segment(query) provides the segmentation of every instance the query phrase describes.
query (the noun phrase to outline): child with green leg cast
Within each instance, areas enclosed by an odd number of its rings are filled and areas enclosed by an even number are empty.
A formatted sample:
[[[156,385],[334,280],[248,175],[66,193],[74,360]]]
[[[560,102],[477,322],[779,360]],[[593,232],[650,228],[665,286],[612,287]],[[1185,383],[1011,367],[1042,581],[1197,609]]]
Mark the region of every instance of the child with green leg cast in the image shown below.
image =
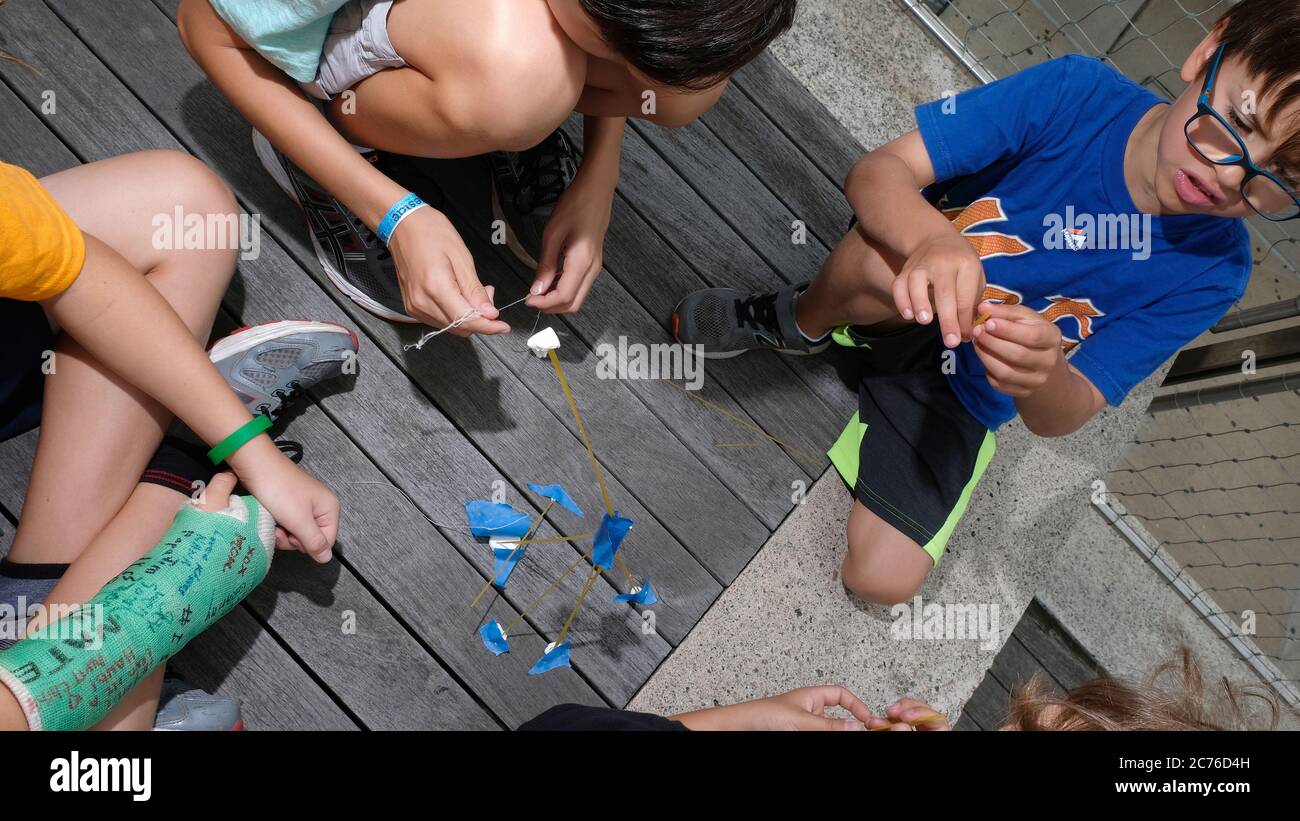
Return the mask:
[[[0,568],[0,587],[31,577],[33,569],[68,566],[51,590],[46,582],[41,595],[50,602],[83,602],[158,541],[191,490],[142,480],[174,412],[210,445],[221,441],[253,418],[201,348],[234,268],[237,245],[191,250],[160,247],[153,242],[155,216],[176,211],[206,215],[238,213],[226,185],[197,161],[173,152],[144,152],[69,169],[38,181],[19,168],[0,164],[0,300],[0,331],[9,355],[0,374],[0,439],[41,424],[33,472],[12,548]],[[291,463],[266,435],[256,436],[226,462],[283,522],[280,541],[328,561],[337,521],[337,502],[330,492]],[[161,670],[131,694],[103,726],[142,729],[152,726]]]
[[[60,621],[33,621],[26,637],[0,654],[0,730],[86,730],[100,723],[145,679],[196,636],[242,601],[268,573],[275,544],[275,522],[255,498],[231,496],[235,475],[225,471],[214,477],[202,503],[184,506],[158,545],[107,583],[95,596]]]

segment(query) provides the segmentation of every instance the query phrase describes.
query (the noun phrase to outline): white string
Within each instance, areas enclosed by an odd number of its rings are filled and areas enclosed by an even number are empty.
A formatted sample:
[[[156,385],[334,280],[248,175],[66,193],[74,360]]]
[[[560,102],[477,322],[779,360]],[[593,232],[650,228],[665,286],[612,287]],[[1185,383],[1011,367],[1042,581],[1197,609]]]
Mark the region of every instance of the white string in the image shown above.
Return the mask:
[[[426,333],[418,342],[404,345],[404,350],[409,351],[413,349],[420,350],[430,340],[446,332],[459,327],[473,318],[480,315],[477,309],[469,308],[457,319],[443,328]],[[527,300],[532,295],[530,294],[499,309],[499,311],[503,311]]]

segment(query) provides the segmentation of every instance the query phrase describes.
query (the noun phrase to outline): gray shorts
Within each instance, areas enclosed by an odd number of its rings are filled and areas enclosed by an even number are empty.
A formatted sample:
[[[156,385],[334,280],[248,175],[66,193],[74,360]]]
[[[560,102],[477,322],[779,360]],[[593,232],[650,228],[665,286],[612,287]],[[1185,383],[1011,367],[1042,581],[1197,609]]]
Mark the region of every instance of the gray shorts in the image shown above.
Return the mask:
[[[333,16],[322,54],[317,74],[313,82],[300,85],[311,96],[321,100],[328,100],[384,69],[406,66],[406,62],[397,54],[388,35],[387,19],[393,0],[351,0]]]

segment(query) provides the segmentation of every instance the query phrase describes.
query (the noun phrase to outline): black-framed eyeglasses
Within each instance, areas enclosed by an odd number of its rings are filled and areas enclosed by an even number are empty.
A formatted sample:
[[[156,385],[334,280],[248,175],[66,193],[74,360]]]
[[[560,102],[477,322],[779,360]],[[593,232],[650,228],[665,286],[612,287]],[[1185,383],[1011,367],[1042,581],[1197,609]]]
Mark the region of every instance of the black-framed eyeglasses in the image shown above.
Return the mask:
[[[1189,144],[1206,160],[1216,165],[1242,167],[1246,172],[1240,187],[1242,198],[1261,216],[1269,221],[1282,222],[1300,217],[1300,194],[1290,188],[1287,183],[1272,173],[1256,165],[1250,157],[1246,144],[1237,132],[1210,103],[1211,95],[1225,48],[1220,46],[1214,57],[1197,101],[1197,113],[1185,122],[1184,131]]]

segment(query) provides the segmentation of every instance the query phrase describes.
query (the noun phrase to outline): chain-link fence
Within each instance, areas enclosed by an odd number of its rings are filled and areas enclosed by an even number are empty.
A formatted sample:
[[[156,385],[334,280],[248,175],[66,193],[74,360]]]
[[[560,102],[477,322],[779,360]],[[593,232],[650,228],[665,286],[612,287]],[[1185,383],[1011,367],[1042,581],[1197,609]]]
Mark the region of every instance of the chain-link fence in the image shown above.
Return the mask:
[[[1300,434],[1300,320],[1300,220],[1283,223],[1250,219],[1255,267],[1247,294],[1220,324],[1180,353],[1151,409],[1150,418],[1118,465],[1095,489],[1093,502],[1212,626],[1291,704],[1300,702]],[[1162,97],[1174,98],[1185,89],[1178,72],[1187,55],[1235,0],[898,0],[983,83],[1071,52],[1099,57]]]

